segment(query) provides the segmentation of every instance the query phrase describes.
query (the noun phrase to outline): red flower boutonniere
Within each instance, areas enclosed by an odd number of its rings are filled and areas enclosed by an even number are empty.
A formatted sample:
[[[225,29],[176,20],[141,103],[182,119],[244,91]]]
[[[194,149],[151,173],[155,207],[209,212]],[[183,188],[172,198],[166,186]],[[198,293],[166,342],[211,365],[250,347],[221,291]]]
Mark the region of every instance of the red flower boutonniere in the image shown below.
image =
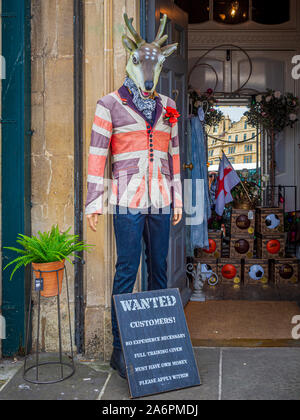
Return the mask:
[[[172,125],[176,124],[180,115],[176,109],[168,106],[163,108],[167,111],[166,112],[164,116],[164,119],[168,121]]]

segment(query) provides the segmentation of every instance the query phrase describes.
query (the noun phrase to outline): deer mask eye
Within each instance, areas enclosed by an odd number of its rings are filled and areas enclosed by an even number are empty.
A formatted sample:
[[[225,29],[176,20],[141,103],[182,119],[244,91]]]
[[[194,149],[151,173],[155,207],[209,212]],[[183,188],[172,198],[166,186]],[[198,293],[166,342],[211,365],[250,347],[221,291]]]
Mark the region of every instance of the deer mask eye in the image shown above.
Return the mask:
[[[139,59],[135,56],[133,56],[132,59],[133,64],[137,65],[138,63],[139,65]]]

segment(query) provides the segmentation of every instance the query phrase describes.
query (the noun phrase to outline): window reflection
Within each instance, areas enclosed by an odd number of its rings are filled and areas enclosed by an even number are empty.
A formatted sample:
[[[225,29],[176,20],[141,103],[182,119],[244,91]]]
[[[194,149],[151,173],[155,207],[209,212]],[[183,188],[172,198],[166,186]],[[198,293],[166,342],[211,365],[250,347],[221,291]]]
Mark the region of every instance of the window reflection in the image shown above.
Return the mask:
[[[194,1],[190,0],[175,0],[175,4],[179,5],[178,6],[189,14],[189,23],[193,24],[194,23],[203,23],[209,20],[209,0],[198,0]]]
[[[258,23],[270,25],[275,24],[281,24],[286,22],[290,20],[290,1],[286,0],[278,2],[274,2],[273,0],[252,0],[253,5],[252,16],[253,14],[252,20]]]
[[[239,24],[245,22],[249,19],[249,0],[230,1],[224,0],[214,0],[214,19],[215,21],[227,24]]]
[[[266,25],[281,24],[290,20],[290,0],[287,0],[275,2],[274,0],[252,0],[252,21]],[[243,23],[249,20],[249,13],[251,5],[249,0],[213,0],[213,9],[212,13],[214,21],[230,25]],[[189,19],[189,23],[203,23],[210,20],[210,0],[174,0],[175,4],[188,13]]]

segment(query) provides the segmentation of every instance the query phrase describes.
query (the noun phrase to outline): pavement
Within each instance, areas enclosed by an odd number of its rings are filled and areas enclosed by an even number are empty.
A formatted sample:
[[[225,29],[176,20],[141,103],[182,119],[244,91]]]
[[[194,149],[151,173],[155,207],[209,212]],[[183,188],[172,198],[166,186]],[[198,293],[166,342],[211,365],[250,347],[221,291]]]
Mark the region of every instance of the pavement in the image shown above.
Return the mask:
[[[197,401],[210,400],[300,400],[300,348],[194,348],[196,358],[202,383],[200,387],[195,387],[142,398],[142,400],[181,401],[193,400]],[[121,378],[105,363],[98,361],[87,361],[80,357],[76,358],[76,372],[72,377],[61,383],[45,385],[36,385],[26,382],[23,378],[23,360],[8,360],[0,361],[0,400],[84,400],[125,401],[130,400],[127,381]],[[42,373],[50,379],[59,374],[54,365],[47,365]],[[54,360],[54,355],[43,355],[48,360]]]

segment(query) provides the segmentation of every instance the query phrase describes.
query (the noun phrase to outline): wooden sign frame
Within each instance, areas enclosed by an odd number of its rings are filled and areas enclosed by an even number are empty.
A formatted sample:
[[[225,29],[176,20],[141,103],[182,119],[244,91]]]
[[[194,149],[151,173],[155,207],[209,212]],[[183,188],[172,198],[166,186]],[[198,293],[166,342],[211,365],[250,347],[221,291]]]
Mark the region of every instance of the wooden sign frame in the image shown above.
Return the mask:
[[[130,393],[130,398],[136,398],[201,385],[199,374],[186,321],[179,289],[164,289],[154,291],[117,295],[113,295],[126,369],[127,377]]]

